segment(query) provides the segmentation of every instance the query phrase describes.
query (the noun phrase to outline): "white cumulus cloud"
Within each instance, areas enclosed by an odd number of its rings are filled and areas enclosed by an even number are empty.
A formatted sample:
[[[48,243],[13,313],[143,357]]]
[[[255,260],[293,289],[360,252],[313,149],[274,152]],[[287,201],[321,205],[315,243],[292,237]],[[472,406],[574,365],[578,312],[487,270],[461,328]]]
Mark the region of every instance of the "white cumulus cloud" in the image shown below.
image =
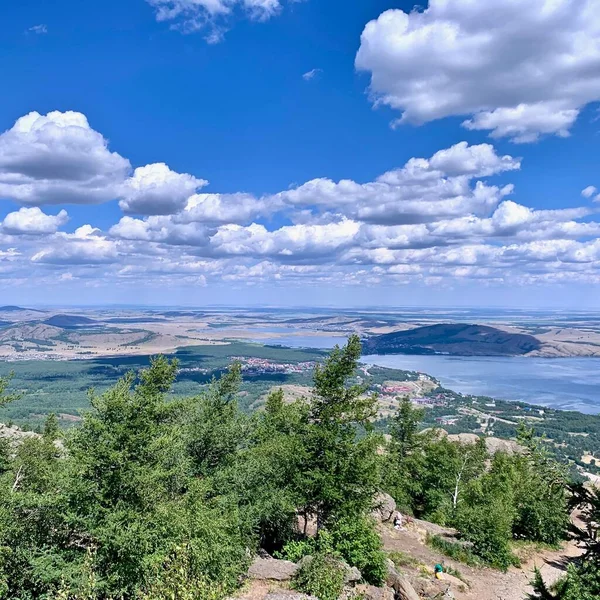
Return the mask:
[[[17,211],[9,213],[4,219],[2,223],[2,231],[8,234],[29,234],[34,235],[55,233],[60,227],[67,223],[68,219],[68,215],[66,211],[62,209],[56,216],[44,214],[39,207],[23,207]]]
[[[177,212],[185,207],[188,199],[194,192],[208,183],[206,180],[198,179],[191,175],[173,172],[165,163],[156,163],[136,168],[133,176],[126,181],[121,192],[120,208],[126,213],[146,215],[165,215]]]
[[[429,0],[427,8],[407,13],[399,9],[388,10],[365,26],[356,60],[356,68],[371,73],[370,91],[375,102],[386,105],[401,112],[400,121],[418,124],[450,116],[472,116],[463,123],[467,128],[489,130],[494,137],[508,137],[517,142],[530,142],[545,134],[566,135],[582,109],[591,102],[600,101],[600,0]]]
[[[30,258],[33,263],[56,265],[98,265],[118,262],[118,251],[116,243],[106,238],[100,230],[89,225],[84,225],[76,230],[73,234],[56,233],[52,239]]]
[[[0,198],[10,199],[23,204],[37,206],[62,203],[91,204],[111,200],[117,196],[120,186],[130,171],[129,161],[108,149],[108,142],[102,135],[91,128],[84,114],[72,111],[64,112],[55,111],[44,115],[33,112],[17,120],[13,127],[0,135]]]
[[[463,215],[467,213],[486,214],[493,210],[504,197],[512,192],[512,186],[490,186],[476,179],[519,169],[521,161],[510,156],[499,156],[490,144],[470,146],[464,141],[450,148],[435,153],[430,159],[416,158],[410,159],[403,167],[383,174],[374,181],[361,184],[350,180],[335,182],[329,179],[315,179],[295,188],[280,193],[273,197],[272,201],[299,208],[309,208],[339,212],[349,218],[370,222],[390,224],[407,224],[431,221]]]

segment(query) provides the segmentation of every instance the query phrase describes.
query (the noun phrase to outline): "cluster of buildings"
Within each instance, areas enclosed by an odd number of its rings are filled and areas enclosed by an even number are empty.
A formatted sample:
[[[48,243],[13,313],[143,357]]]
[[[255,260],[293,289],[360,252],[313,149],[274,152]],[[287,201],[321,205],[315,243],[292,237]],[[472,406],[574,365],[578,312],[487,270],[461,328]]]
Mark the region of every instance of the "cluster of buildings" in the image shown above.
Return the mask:
[[[382,395],[395,397],[409,395],[415,392],[415,387],[409,383],[398,383],[396,384],[385,384],[381,386],[380,390]]]
[[[316,362],[284,363],[274,362],[266,359],[242,357],[232,357],[232,360],[241,364],[243,372],[264,373],[302,374],[311,371],[316,367]]]

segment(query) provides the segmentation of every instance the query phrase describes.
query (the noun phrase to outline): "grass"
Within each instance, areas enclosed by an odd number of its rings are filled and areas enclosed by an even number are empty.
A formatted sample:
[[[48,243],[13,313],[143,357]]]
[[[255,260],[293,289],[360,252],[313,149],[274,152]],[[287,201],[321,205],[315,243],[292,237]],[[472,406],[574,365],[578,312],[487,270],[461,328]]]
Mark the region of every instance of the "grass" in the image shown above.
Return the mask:
[[[417,559],[411,555],[401,551],[394,551],[389,553],[388,554],[388,558],[393,562],[395,566],[399,568],[406,567],[412,567],[417,568],[424,565]]]
[[[523,563],[546,551],[552,550],[556,550],[560,547],[538,542],[524,541],[520,540],[511,542],[511,550],[522,564]]]

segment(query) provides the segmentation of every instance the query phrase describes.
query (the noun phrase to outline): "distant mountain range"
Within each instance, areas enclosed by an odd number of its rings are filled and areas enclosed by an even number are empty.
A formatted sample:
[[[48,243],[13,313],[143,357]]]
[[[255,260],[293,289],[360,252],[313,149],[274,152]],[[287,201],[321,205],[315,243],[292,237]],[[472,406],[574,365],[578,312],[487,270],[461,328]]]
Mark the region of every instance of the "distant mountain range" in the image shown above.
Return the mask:
[[[26,312],[24,311],[33,312],[44,312],[37,309],[27,308],[11,305],[8,305],[4,306],[0,306],[0,312]]]
[[[543,342],[531,335],[507,332],[488,326],[464,324],[437,324],[368,338],[363,344],[363,353],[368,354],[441,354],[460,356],[515,356],[524,355],[540,350]]]

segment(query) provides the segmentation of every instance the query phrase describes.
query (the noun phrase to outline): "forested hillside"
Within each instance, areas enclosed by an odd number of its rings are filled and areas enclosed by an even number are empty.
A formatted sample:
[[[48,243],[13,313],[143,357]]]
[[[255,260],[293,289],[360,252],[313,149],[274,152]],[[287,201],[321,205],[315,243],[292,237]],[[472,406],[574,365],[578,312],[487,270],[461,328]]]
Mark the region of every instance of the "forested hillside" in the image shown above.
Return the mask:
[[[419,432],[423,414],[407,401],[402,402],[386,437],[373,429],[377,398],[368,392],[357,371],[361,350],[359,339],[352,336],[344,348],[336,349],[315,369],[313,388],[306,398],[287,403],[279,390],[270,394],[263,410],[248,416],[237,405],[242,370],[236,364],[193,397],[174,398],[168,394],[176,377],[178,362],[159,357],[144,371],[128,374],[102,395],[91,394],[91,407],[80,425],[63,434],[52,416],[48,418],[42,435],[2,441],[0,457],[0,597],[22,599],[221,599],[237,593],[257,552],[296,562],[290,586],[324,600],[360,594],[349,587],[361,580],[374,586],[391,585],[397,598],[417,598],[409,580],[389,565],[372,512],[385,492],[393,497],[402,514],[457,528],[455,542],[432,536],[431,545],[471,563],[503,570],[519,562],[516,546],[529,543],[557,546],[568,537],[570,501],[584,508],[591,529],[577,532],[590,546],[587,562],[570,567],[567,581],[551,592],[538,577],[539,598],[592,599],[600,593],[596,531],[598,499],[591,491],[569,494],[566,470],[547,453],[545,444],[524,426],[519,431],[520,452],[489,455],[483,442],[463,446],[432,431]],[[4,403],[11,401],[4,379],[1,390]],[[351,582],[346,575],[353,567],[358,574]]]

